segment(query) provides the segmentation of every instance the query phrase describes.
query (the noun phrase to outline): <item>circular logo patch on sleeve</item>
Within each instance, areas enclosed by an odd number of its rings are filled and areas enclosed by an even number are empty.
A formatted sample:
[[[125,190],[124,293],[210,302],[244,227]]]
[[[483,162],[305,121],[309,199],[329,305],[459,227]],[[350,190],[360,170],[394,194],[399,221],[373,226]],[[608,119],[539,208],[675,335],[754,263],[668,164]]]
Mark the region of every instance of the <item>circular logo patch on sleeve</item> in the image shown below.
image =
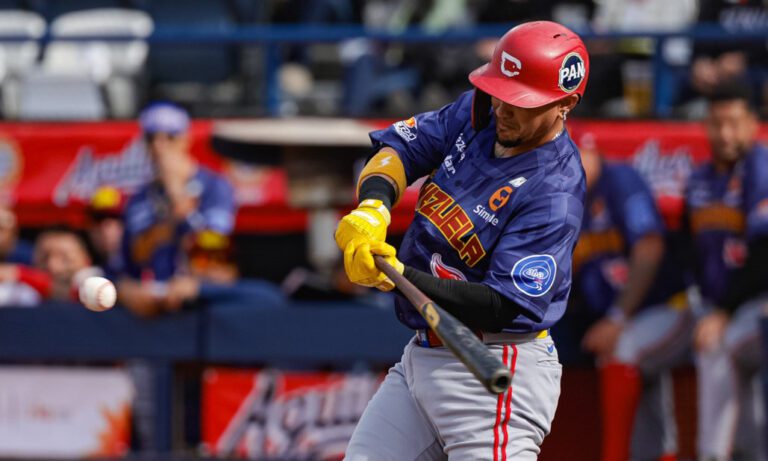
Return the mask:
[[[531,297],[539,297],[545,295],[553,286],[556,274],[556,260],[550,255],[531,255],[519,260],[513,267],[511,273],[512,279],[516,288]]]

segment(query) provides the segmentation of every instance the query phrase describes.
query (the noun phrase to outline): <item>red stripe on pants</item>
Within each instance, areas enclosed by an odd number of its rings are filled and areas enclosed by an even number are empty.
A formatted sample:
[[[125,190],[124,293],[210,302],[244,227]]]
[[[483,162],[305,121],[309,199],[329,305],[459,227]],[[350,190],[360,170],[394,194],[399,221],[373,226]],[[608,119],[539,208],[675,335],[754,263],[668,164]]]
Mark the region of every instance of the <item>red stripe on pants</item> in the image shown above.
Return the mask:
[[[503,433],[504,441],[501,447],[501,460],[506,461],[506,448],[508,441],[508,425],[511,415],[511,405],[513,388],[510,382],[510,386],[507,391],[506,406],[506,413],[503,425]],[[515,377],[514,376],[518,352],[515,344],[512,345],[513,354],[511,361],[510,372],[511,370],[511,378]]]
[[[494,461],[498,461],[499,443],[499,434],[498,430],[501,419],[501,415],[502,407],[504,399],[504,393],[498,395],[497,401],[496,418],[493,428],[494,432],[494,438],[493,457]],[[503,348],[503,355],[502,360],[505,366],[509,364],[507,364],[508,356],[508,346],[504,345]]]

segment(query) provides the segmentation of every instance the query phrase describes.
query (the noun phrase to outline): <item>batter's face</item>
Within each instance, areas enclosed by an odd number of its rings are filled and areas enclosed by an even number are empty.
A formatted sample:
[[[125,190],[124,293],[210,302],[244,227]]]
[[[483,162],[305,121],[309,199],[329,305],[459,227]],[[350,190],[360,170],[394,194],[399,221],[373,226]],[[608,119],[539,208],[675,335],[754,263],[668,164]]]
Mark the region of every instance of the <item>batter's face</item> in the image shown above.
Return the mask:
[[[570,111],[577,102],[576,95],[536,108],[522,108],[505,103],[493,96],[492,105],[496,119],[496,136],[498,144],[506,148],[524,148],[522,150],[534,148],[552,139],[562,128],[561,120],[564,112]]]
[[[713,102],[710,106],[707,127],[714,162],[723,166],[732,165],[742,158],[753,145],[758,129],[758,121],[756,115],[745,101],[738,99]]]

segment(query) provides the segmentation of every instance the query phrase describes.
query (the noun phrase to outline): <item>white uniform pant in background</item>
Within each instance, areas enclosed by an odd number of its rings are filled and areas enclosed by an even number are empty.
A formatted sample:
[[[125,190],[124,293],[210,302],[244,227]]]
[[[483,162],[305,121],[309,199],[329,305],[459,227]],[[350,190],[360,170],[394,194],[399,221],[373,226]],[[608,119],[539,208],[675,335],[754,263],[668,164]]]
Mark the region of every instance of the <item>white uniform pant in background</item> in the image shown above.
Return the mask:
[[[766,442],[763,438],[765,420],[758,372],[762,363],[760,337],[760,320],[763,307],[768,300],[764,298],[743,305],[736,311],[726,330],[723,343],[715,350],[697,354],[696,361],[699,391],[699,411],[698,446],[701,459],[722,461],[734,459],[765,461]]]
[[[685,362],[690,356],[690,343],[695,321],[694,313],[687,309],[677,309],[661,304],[644,310],[630,320],[621,335],[616,348],[616,362],[638,368],[641,375],[643,389],[634,419],[630,453],[632,461],[656,460],[667,454],[677,453],[677,431],[674,412],[673,383],[670,371],[673,367]]]
[[[527,339],[488,346],[512,370],[512,386],[499,396],[490,394],[447,348],[424,348],[412,341],[406,346],[400,362],[391,368],[381,387],[369,403],[351,439],[345,457],[346,461],[423,461],[427,460],[520,461],[536,460],[544,437],[549,433],[559,399],[562,370],[552,338]]]

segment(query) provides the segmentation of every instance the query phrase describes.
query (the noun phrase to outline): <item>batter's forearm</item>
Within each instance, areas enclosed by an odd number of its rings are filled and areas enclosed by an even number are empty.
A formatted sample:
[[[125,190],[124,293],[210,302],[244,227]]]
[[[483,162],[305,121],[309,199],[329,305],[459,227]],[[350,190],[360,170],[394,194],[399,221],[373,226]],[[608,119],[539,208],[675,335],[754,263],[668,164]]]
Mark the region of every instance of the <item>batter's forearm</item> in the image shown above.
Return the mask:
[[[426,295],[469,327],[491,332],[499,331],[512,322],[521,312],[520,308],[513,302],[485,284],[448,279],[442,279],[406,266],[403,275]]]
[[[390,209],[398,202],[407,186],[405,168],[397,152],[389,147],[384,147],[369,160],[361,172],[358,182],[358,197],[360,202],[366,199],[375,199],[380,200]]]

